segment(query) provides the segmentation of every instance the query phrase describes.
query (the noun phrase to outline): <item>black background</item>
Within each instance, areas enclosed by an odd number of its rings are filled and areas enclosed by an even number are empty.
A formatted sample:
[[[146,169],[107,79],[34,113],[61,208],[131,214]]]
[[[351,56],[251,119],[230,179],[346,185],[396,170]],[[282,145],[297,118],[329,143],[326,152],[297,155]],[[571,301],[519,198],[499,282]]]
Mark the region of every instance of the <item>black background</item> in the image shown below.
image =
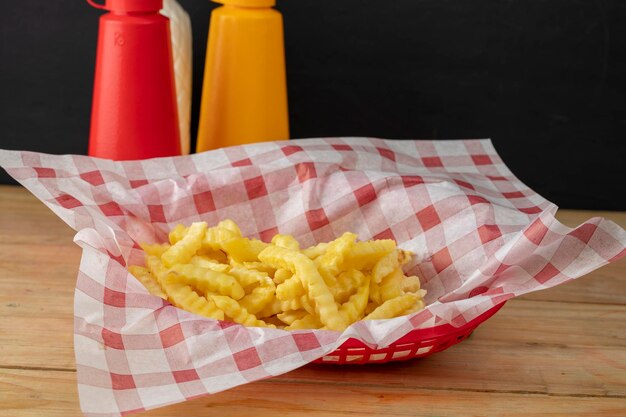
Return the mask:
[[[504,160],[525,183],[563,208],[626,209],[626,3],[622,0],[406,0],[381,1],[359,0],[279,0],[277,7],[284,17],[292,137],[349,136],[432,139],[491,138]],[[0,50],[0,147],[54,153],[86,153],[98,18],[102,13],[80,0],[49,1],[22,0],[4,2],[0,20],[1,41]],[[206,0],[181,0],[192,19],[194,42],[194,86],[192,132],[196,131],[210,9],[217,5]],[[9,177],[1,171],[0,182],[9,182]]]

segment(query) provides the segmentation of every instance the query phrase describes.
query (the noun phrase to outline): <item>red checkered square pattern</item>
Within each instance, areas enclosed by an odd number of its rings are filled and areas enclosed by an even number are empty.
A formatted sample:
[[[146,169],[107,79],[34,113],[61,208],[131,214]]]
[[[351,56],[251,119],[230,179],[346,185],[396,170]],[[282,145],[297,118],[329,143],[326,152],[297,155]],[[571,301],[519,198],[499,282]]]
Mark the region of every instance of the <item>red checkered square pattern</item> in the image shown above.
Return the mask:
[[[303,183],[306,181],[317,177],[317,173],[315,168],[315,164],[312,162],[305,162],[301,163],[295,164],[295,168],[299,182]]]
[[[159,333],[163,346],[163,347],[167,348],[177,344],[183,342],[185,338],[182,331],[180,324],[177,324],[163,330]]]
[[[195,369],[187,369],[189,370],[175,371],[172,372],[174,377],[175,381],[179,383],[184,382],[192,381],[200,379],[199,375]]]
[[[194,202],[197,210],[198,214],[202,214],[213,211],[216,209],[214,201],[212,195],[211,191],[204,191],[204,192],[193,195]]]
[[[377,148],[377,149],[381,156],[390,160],[395,161],[395,156],[394,152],[387,148]]]
[[[121,216],[124,214],[122,210],[118,204],[113,201],[107,203],[99,205],[100,210],[102,211],[104,215],[108,217],[117,216]]]
[[[253,164],[249,158],[246,158],[241,160],[235,161],[233,161],[232,164],[233,167],[238,167],[249,166]]]
[[[131,188],[138,188],[149,183],[149,181],[145,179],[142,179],[138,180],[131,180],[129,181]]]
[[[308,210],[305,214],[310,230],[313,231],[325,226],[329,224],[329,221],[323,208]]]
[[[125,375],[113,373],[110,373],[112,385],[112,390],[123,390],[132,389],[136,388],[136,386],[132,375]]]
[[[479,165],[488,165],[492,164],[492,162],[489,155],[471,155],[472,161],[473,159],[474,164]]]
[[[565,282],[625,255],[626,232],[613,223],[595,218],[571,230],[554,219],[556,207],[525,186],[507,169],[488,140],[448,141],[394,141],[366,138],[331,138],[255,144],[172,158],[153,160],[114,162],[79,156],[67,157],[15,151],[0,151],[0,164],[78,232],[76,242],[84,248],[75,297],[75,346],[81,401],[86,416],[118,416],[225,390],[240,384],[289,371],[322,357],[331,362],[337,358],[330,353],[345,341],[376,340],[380,347],[394,343],[401,331],[428,335],[434,325],[465,326],[510,298]],[[182,311],[148,294],[123,266],[142,261],[138,242],[166,241],[168,230],[176,224],[204,220],[213,223],[232,217],[247,235],[269,240],[275,233],[293,233],[304,245],[335,237],[350,229],[362,238],[395,238],[400,246],[417,254],[410,271],[419,274],[428,293],[426,310],[385,326],[360,321],[342,334],[326,331],[302,331],[290,333],[281,330],[248,328],[232,323],[214,321]],[[435,346],[431,337],[412,345],[410,355],[421,356],[447,348],[451,343]],[[96,410],[90,406],[107,389],[114,400]],[[393,350],[384,350],[385,354],[381,361],[392,359]],[[340,361],[351,358],[345,349],[339,353]],[[457,340],[468,336],[465,330]]]
[[[105,182],[100,171],[92,171],[81,174],[80,173],[80,177],[92,185],[97,186],[103,184]]]
[[[35,167],[32,169],[34,169],[38,178],[55,178],[56,174],[54,169],[48,168]]]
[[[360,207],[365,205],[376,199],[376,190],[372,184],[368,184],[362,187],[361,187],[354,191],[355,197]]]
[[[166,219],[163,206],[161,205],[148,205],[147,207],[150,214],[149,220],[153,223],[162,223],[166,222]]]
[[[443,167],[443,163],[440,157],[423,157],[422,160],[425,167]]]
[[[282,147],[282,152],[286,155],[284,156],[288,156],[294,153],[299,152],[303,150],[302,147],[295,145],[290,145]]]
[[[233,358],[239,370],[242,371],[260,366],[262,363],[256,350],[256,348],[253,347],[237,352],[233,354]]]
[[[262,176],[258,176],[253,178],[245,180],[244,183],[247,193],[249,199],[252,200],[262,196],[267,195],[267,191],[264,180]]]
[[[441,224],[441,220],[435,206],[430,205],[416,213],[417,219],[422,227],[423,231],[427,231],[440,224]]]

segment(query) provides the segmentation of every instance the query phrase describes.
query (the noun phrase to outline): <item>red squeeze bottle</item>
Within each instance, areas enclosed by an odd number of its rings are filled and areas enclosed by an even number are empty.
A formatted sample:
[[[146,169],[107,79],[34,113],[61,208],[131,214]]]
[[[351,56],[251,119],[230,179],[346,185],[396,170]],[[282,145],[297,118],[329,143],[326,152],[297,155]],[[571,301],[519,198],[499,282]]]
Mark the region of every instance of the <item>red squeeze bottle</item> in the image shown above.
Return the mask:
[[[91,6],[109,11],[100,18],[88,155],[117,160],[127,160],[177,155],[181,154],[169,24],[169,20],[158,12],[162,9],[162,0],[106,0],[103,5],[87,0]]]

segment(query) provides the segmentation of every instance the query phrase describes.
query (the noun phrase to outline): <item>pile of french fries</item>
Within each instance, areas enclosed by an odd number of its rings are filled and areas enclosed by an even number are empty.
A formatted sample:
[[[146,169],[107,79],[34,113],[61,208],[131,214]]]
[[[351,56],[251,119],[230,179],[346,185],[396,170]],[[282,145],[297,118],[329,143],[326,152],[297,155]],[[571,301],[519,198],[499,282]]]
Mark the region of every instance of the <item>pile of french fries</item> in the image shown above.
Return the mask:
[[[199,315],[220,320],[228,320],[248,326],[280,328],[288,330],[309,329],[323,329],[341,331],[356,321],[391,318],[416,312],[424,308],[424,291],[417,276],[406,276],[401,267],[410,261],[411,253],[398,248],[393,240],[357,241],[357,235],[348,232],[333,241],[302,249],[294,236],[276,234],[269,243],[243,237],[239,228],[233,220],[225,220],[211,228],[204,222],[197,222],[188,227],[179,224],[169,234],[169,244],[142,244],[145,255],[145,266],[130,266],[129,270],[152,294],[167,300],[177,307]]]

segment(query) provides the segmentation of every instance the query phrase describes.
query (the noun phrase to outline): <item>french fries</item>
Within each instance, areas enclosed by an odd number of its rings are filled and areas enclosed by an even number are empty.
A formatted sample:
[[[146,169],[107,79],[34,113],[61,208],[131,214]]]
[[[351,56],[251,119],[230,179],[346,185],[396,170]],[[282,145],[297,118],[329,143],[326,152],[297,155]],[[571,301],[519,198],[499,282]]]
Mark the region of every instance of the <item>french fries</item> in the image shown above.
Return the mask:
[[[412,254],[396,247],[394,240],[357,241],[357,235],[348,232],[333,241],[302,249],[299,243],[292,235],[276,234],[269,243],[243,237],[237,223],[225,219],[212,228],[202,221],[187,227],[178,224],[169,234],[167,244],[141,244],[145,254],[145,266],[130,266],[129,271],[154,295],[167,300],[175,306],[193,313],[214,319],[231,321],[248,326],[278,328],[293,330],[317,328],[342,331],[356,321],[386,319],[417,312],[424,308],[423,298],[425,294],[418,277],[405,275],[401,267],[410,261]]]

